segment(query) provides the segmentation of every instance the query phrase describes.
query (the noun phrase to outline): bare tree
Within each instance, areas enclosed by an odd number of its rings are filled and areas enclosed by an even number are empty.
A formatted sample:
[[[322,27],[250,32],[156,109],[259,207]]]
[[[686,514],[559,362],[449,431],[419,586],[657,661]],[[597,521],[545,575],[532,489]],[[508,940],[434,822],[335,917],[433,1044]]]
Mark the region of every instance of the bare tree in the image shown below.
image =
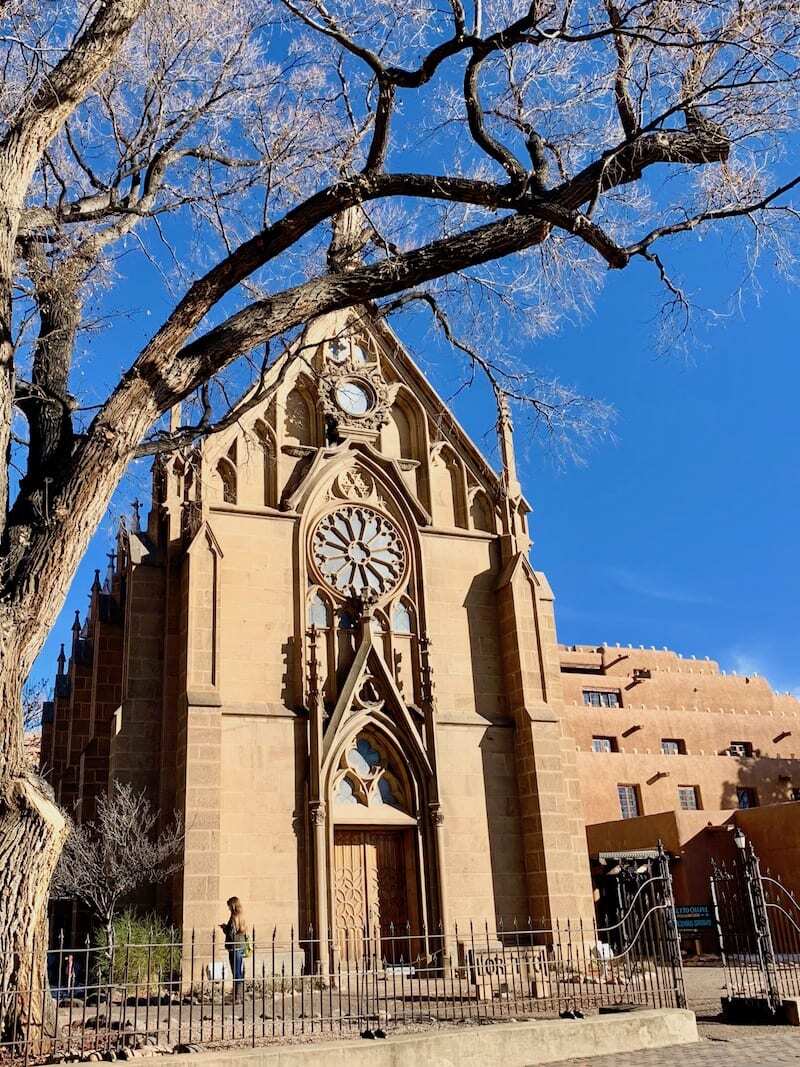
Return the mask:
[[[43,705],[47,698],[48,684],[44,678],[34,681],[29,679],[24,686],[22,697],[23,729],[26,735],[40,730],[42,725]]]
[[[141,888],[162,883],[179,869],[183,832],[182,820],[177,813],[172,823],[156,834],[160,816],[151,807],[144,794],[138,794],[129,786],[116,783],[110,796],[99,797],[95,820],[71,828],[55,871],[51,891],[55,895],[74,898],[82,902],[99,922],[105,934],[107,951],[112,957],[115,945],[114,921],[120,904],[131,899]]]
[[[449,320],[477,307],[488,325],[485,338],[552,326],[560,309],[580,306],[605,269],[622,270],[638,260],[653,268],[674,308],[690,303],[667,263],[675,241],[724,226],[752,271],[762,251],[790,267],[798,217],[790,196],[800,181],[786,160],[797,131],[800,42],[800,7],[782,0],[553,0],[434,3],[430,0],[104,0],[8,0],[0,13],[3,83],[0,89],[0,941],[0,1002],[9,1025],[42,1000],[7,995],[28,985],[33,935],[42,933],[46,892],[66,831],[64,819],[24,767],[20,691],[91,536],[129,462],[141,450],[176,446],[210,430],[218,414],[208,382],[216,375],[246,371],[253,352],[290,339],[314,315],[365,303],[387,312],[420,297],[455,339]],[[545,381],[543,391],[491,349],[480,366],[494,382],[547,419],[575,409],[574,399]],[[162,323],[136,352],[129,316],[135,313],[136,281],[146,277],[166,311]],[[324,257],[324,228],[356,206],[366,223]],[[199,394],[200,416],[169,433],[159,420],[174,404]],[[113,314],[111,343],[98,332]],[[481,355],[475,346],[461,350],[472,363]]]

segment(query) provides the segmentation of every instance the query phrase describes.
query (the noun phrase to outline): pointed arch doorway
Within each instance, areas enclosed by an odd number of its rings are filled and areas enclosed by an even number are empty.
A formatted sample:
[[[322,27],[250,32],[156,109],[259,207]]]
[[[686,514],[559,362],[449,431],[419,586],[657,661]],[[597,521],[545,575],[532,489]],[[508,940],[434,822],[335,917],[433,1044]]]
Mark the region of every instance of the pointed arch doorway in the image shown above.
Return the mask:
[[[359,734],[345,751],[333,788],[333,844],[332,899],[337,953],[342,963],[363,960],[365,955],[393,965],[409,962],[419,951],[418,936],[421,925],[421,852],[417,820],[411,813],[414,807],[410,780],[384,742],[371,731]]]

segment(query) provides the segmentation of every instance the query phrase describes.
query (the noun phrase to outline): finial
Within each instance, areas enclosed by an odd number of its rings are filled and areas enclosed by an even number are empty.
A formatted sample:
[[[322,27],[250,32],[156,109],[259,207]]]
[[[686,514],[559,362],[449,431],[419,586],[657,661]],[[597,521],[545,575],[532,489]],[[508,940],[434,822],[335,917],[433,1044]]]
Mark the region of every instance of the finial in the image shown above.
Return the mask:
[[[64,644],[61,642],[59,653],[57,659],[57,676],[63,676],[65,672],[66,657],[65,654]]]
[[[92,591],[100,591],[101,587],[100,578],[100,572],[99,568],[94,570],[94,579],[92,585]]]
[[[111,551],[106,554],[109,561],[103,586],[103,593],[110,593],[114,576],[116,555],[116,551]]]
[[[520,494],[520,486],[518,481],[513,436],[513,423],[507,396],[499,387],[495,387],[495,394],[498,410],[497,426],[503,467],[503,476],[508,495],[514,497]]]
[[[132,501],[133,517],[133,532],[140,532],[140,512],[141,502],[136,498]]]
[[[79,633],[81,628],[80,615],[79,609],[76,609],[75,614],[75,618],[73,623],[72,628],[73,633]]]

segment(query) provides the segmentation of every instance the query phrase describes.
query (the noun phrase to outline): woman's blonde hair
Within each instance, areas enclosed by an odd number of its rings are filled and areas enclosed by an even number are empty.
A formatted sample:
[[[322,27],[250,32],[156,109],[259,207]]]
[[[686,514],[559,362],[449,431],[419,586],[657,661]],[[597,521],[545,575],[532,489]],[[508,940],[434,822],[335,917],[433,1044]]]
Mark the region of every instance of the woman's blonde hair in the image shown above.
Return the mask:
[[[227,900],[227,905],[231,911],[231,915],[235,924],[235,929],[237,933],[246,932],[246,926],[242,903],[236,895]]]

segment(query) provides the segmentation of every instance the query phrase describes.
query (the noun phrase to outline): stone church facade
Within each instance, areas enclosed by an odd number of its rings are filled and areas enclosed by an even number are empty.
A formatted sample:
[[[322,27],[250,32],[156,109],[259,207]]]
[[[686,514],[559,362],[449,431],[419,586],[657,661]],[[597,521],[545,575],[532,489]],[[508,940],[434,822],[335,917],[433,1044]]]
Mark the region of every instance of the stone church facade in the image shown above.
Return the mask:
[[[362,310],[312,321],[295,348],[273,364],[262,389],[242,402],[237,419],[190,453],[156,460],[150,516],[122,527],[104,585],[97,575],[86,619],[76,619],[69,666],[62,651],[54,699],[43,731],[41,764],[61,803],[83,821],[92,818],[98,796],[116,780],[144,790],[162,812],[181,811],[186,827],[182,872],[161,903],[183,930],[214,928],[230,895],[240,896],[256,929],[309,928],[337,943],[367,923],[429,929],[462,923],[590,918],[592,899],[575,741],[568,730],[551,588],[528,560],[527,506],[516,478],[509,415],[501,408],[497,422],[504,470],[494,473],[386,324]]]

